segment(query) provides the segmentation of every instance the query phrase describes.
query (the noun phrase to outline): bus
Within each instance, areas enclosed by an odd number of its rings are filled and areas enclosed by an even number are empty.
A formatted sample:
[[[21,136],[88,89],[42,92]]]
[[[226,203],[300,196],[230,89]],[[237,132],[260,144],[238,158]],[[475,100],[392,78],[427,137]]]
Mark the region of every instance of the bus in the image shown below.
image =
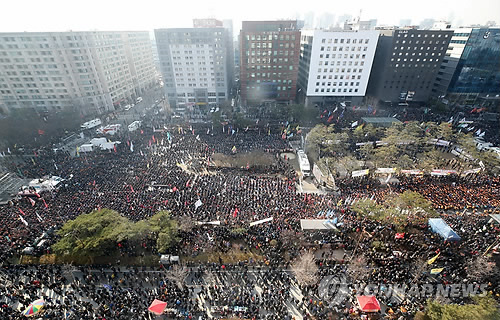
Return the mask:
[[[298,150],[297,153],[299,164],[300,169],[304,177],[306,177],[310,176],[311,172],[310,164],[308,160],[307,156],[303,150]]]

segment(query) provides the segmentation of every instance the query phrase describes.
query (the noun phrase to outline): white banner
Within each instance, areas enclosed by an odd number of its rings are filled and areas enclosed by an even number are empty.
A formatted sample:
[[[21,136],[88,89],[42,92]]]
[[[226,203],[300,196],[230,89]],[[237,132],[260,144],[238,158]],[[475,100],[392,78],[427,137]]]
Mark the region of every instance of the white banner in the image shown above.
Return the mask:
[[[352,177],[357,177],[367,175],[369,174],[369,169],[364,169],[366,170],[362,170],[354,171],[352,173]]]
[[[432,170],[431,175],[434,176],[446,176],[452,174],[457,174],[457,171],[453,170],[449,170],[435,169],[436,170]]]
[[[469,174],[478,173],[483,169],[481,168],[474,168],[476,169],[467,170],[462,173],[462,176],[465,176]]]
[[[220,225],[220,221],[212,221],[210,222],[197,222],[198,225]]]
[[[422,170],[402,170],[400,171],[402,174],[413,175],[423,175],[424,173],[424,171]]]
[[[254,226],[260,224],[274,220],[273,219],[273,217],[269,217],[271,218],[268,218],[260,220],[250,223],[250,226]]]
[[[376,173],[394,173],[396,172],[396,168],[377,168],[375,172]]]

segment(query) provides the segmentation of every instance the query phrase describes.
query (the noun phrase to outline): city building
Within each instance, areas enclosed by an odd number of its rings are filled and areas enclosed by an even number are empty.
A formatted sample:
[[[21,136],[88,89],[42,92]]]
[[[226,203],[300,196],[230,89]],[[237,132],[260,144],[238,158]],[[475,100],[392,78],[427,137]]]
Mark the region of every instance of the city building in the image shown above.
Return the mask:
[[[297,28],[296,21],[243,21],[240,36],[240,75],[241,101],[243,105],[258,104],[264,101],[275,101],[283,103],[289,103],[295,100],[296,93],[300,48],[300,32]]]
[[[498,103],[500,92],[500,27],[481,27],[470,29],[470,34],[464,33],[462,42],[458,43],[450,43],[450,47],[457,45],[465,45],[448,88],[448,93],[455,96],[465,101],[476,101],[477,98],[484,100],[496,100]],[[458,28],[454,35],[458,41],[459,32],[457,35]]]
[[[196,28],[155,29],[155,34],[160,62],[160,66],[163,77],[165,93],[171,106],[180,109],[187,109],[193,112],[199,111],[206,112],[207,108],[228,101],[230,91],[232,75],[231,67],[233,63],[231,57],[232,43],[231,36],[228,35],[229,31],[222,26],[222,22],[212,19],[197,19],[195,23]],[[206,27],[215,23],[216,27]]]
[[[299,70],[299,97],[305,101],[306,105],[319,105],[330,104],[337,101],[342,102],[361,103],[366,91],[380,31],[372,30],[355,31],[351,30],[338,30],[334,31],[320,30],[303,30],[301,34],[301,48]]]
[[[472,30],[472,28],[460,28],[453,30],[453,34],[437,75],[432,90],[432,95],[440,97],[446,95],[451,81],[466,45]],[[434,24],[432,30],[437,30],[446,29],[451,30],[451,27],[449,23],[438,22]]]
[[[368,87],[367,94],[386,104],[398,104],[406,106],[410,102],[424,103],[429,99],[434,83],[439,71],[453,33],[451,30],[422,30],[402,28],[401,29],[381,30]]]
[[[40,32],[0,33],[0,101],[7,109],[18,108],[35,108],[39,110],[60,110],[73,106],[79,108],[82,114],[100,114],[114,110],[118,106],[130,103],[156,83],[155,71],[150,41],[148,32],[92,32]]]

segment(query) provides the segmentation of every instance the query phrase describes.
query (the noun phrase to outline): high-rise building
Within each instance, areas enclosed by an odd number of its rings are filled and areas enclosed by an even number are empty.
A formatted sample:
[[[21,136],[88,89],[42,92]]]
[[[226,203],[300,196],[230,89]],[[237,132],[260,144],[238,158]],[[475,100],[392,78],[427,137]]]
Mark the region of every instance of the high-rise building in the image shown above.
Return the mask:
[[[208,106],[214,106],[228,100],[231,83],[230,70],[232,63],[230,56],[233,41],[229,41],[228,30],[222,27],[222,23],[217,27],[205,27],[199,24],[200,27],[192,28],[155,29],[155,32],[165,93],[171,106],[178,108],[189,108],[193,111],[206,111]],[[215,19],[202,19],[206,21]]]
[[[297,28],[296,21],[243,21],[240,36],[240,70],[241,98],[243,105],[259,103],[268,100],[284,102],[288,103],[295,100],[300,50],[300,32]]]
[[[435,96],[444,96],[448,91],[449,86],[456,69],[472,30],[472,28],[459,28],[454,30],[453,29],[453,34],[443,60],[432,88],[432,94]],[[438,30],[443,28],[448,29],[452,27],[448,24],[437,23],[433,27],[433,29]]]
[[[500,35],[500,28],[479,27],[470,29],[470,34],[468,37],[464,33],[464,39],[459,45],[465,45],[448,88],[448,93],[456,95],[460,95],[466,98],[471,97],[479,97],[483,99],[499,99],[500,91],[500,47],[499,43]],[[450,47],[459,44],[455,43],[450,43]]]
[[[453,33],[451,30],[428,30],[406,29],[395,29],[391,30],[380,30],[381,34],[378,43],[368,88],[368,94],[387,104],[400,103],[406,105],[409,101],[418,102],[426,102],[430,96],[433,85],[440,68]]]
[[[349,101],[353,103],[360,103],[365,95],[380,32],[375,30],[363,31],[341,30],[336,31],[316,30],[303,30],[301,36],[301,49],[299,71],[299,80],[300,96],[305,98],[306,105],[326,104],[336,101]]]
[[[44,32],[0,33],[0,101],[7,108],[36,108],[42,110],[59,110],[73,106],[78,107],[82,114],[99,114],[113,110],[116,106],[129,103],[155,84],[156,80],[151,45],[148,32]]]

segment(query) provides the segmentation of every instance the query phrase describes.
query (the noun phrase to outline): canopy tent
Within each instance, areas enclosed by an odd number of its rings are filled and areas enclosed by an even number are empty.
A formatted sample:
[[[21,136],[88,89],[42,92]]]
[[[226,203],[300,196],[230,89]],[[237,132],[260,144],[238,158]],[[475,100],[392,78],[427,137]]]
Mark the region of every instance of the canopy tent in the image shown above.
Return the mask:
[[[495,221],[495,222],[500,224],[500,214],[491,214],[489,215],[491,219],[490,218],[490,223],[494,221]]]
[[[364,312],[377,312],[381,310],[380,307],[379,303],[375,296],[357,296],[357,301],[361,310]]]
[[[439,218],[431,218],[428,222],[433,232],[436,233],[440,234],[445,240],[452,241],[457,241],[461,239],[461,237],[456,234],[451,228],[443,219]]]
[[[149,307],[148,310],[153,313],[157,315],[161,315],[164,311],[167,305],[167,303],[157,299],[155,299]]]

